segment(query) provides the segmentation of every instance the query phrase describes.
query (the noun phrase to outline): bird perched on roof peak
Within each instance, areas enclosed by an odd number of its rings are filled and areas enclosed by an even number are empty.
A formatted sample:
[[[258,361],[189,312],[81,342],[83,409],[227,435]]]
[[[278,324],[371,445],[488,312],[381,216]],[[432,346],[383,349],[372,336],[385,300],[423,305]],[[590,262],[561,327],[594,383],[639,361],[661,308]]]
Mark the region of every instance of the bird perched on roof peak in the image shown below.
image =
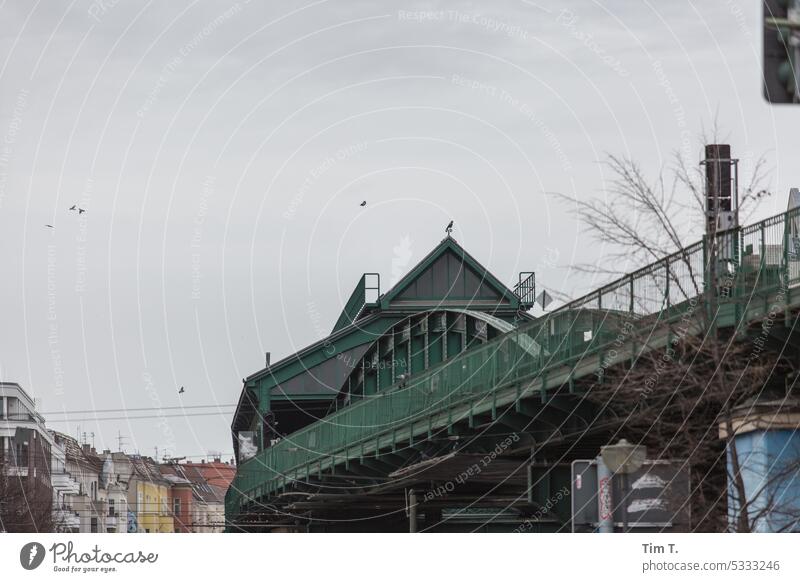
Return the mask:
[[[445,230],[445,231],[449,238],[453,230],[453,226],[454,222],[453,220],[450,220]]]

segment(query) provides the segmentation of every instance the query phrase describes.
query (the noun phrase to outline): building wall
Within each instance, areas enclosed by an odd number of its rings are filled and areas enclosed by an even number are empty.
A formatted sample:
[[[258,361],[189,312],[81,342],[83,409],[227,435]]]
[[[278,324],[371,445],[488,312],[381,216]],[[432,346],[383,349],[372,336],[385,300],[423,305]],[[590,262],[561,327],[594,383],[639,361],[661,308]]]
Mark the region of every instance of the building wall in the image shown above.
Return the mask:
[[[171,487],[166,485],[159,485],[158,489],[159,501],[159,533],[174,533],[174,519],[172,513]]]
[[[114,486],[107,491],[107,506],[108,510],[106,519],[105,528],[105,533],[125,533],[127,530],[127,510],[128,510],[126,493],[123,486]]]
[[[735,436],[736,448],[743,480],[749,503],[748,511],[755,531],[764,532],[797,531],[800,518],[800,444],[800,433],[793,429],[778,429],[774,430],[755,430]],[[736,496],[731,488],[730,517],[734,524],[738,510]]]
[[[196,533],[222,533],[225,527],[219,525],[223,523],[224,517],[224,504],[203,501],[196,504],[195,518],[193,530]]]
[[[204,528],[205,533],[223,533],[225,529],[225,512],[224,503],[209,503],[207,506],[207,522],[209,527]]]
[[[53,502],[53,491],[51,481],[51,455],[52,439],[44,426],[44,419],[35,411],[34,402],[17,383],[0,382],[0,469],[6,478],[2,480],[4,490],[0,491],[0,499],[4,502],[0,510],[5,515],[4,527],[9,532],[52,531],[54,527]]]
[[[170,508],[170,488],[162,484],[137,480],[136,485],[136,511],[139,533],[174,533],[174,523]]]
[[[190,483],[184,486],[178,485],[173,485],[172,490],[172,498],[171,507],[173,511],[175,531],[179,533],[192,533],[194,514],[193,509],[193,493]]]
[[[153,533],[158,532],[159,527],[158,516],[158,485],[146,482],[138,481],[137,484],[136,511],[138,519],[138,533]]]

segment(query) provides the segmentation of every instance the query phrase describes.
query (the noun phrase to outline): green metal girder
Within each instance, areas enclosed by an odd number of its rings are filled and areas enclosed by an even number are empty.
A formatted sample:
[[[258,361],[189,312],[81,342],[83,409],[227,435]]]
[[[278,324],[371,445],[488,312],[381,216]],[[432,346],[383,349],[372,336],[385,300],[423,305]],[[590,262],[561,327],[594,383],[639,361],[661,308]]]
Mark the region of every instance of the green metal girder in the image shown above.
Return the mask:
[[[393,389],[379,398],[363,400],[293,434],[287,441],[300,443],[301,454],[289,452],[282,442],[241,465],[227,499],[228,512],[233,516],[238,510],[241,491],[248,492],[259,486],[265,493],[287,485],[285,479],[275,479],[268,475],[286,475],[310,463],[321,462],[331,467],[355,459],[381,447],[388,450],[399,442],[415,443],[425,439],[432,428],[452,430],[452,424],[494,411],[499,416],[498,408],[516,404],[518,413],[530,413],[529,404],[520,404],[535,394],[548,402],[552,398],[549,387],[574,386],[574,380],[596,373],[597,361],[592,356],[600,352],[622,351],[616,361],[627,361],[636,350],[663,347],[670,336],[669,326],[688,314],[701,313],[702,307],[695,309],[687,298],[677,302],[668,297],[660,311],[644,315],[635,312],[639,305],[632,296],[636,291],[636,283],[654,280],[653,271],[699,253],[704,257],[704,241],[637,271],[533,322],[447,360],[445,364],[414,376],[404,389]],[[790,287],[800,284],[800,269],[796,258],[790,266],[784,252],[784,265],[768,265],[763,255],[772,246],[785,239],[782,229],[789,219],[800,220],[800,210],[793,210],[733,233],[744,241],[760,237],[762,254],[757,263],[756,277],[743,261],[730,297],[714,299],[721,306],[717,326],[739,328],[741,323],[763,319],[774,304],[784,313],[800,308],[800,297]],[[656,321],[664,333],[650,330],[647,344],[633,347],[634,336],[622,350],[612,342],[617,329],[625,321],[634,321],[642,328]],[[607,308],[603,298],[616,292],[630,293],[629,314]],[[318,448],[302,446],[313,431]],[[270,467],[270,473],[259,471],[257,467]],[[552,410],[563,417],[564,411]]]

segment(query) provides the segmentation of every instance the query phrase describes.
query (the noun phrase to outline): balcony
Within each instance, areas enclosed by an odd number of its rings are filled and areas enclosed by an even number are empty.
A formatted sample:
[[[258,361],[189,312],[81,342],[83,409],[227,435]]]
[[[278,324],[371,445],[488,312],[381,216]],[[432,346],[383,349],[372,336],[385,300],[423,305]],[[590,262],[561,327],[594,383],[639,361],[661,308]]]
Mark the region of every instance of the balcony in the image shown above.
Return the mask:
[[[9,464],[7,467],[7,475],[15,477],[28,477],[28,466],[18,466],[14,464]]]
[[[59,493],[73,495],[78,495],[80,490],[80,485],[69,473],[63,472],[65,473],[53,473],[51,479],[53,489],[57,490]]]
[[[55,513],[54,518],[55,523],[58,528],[67,531],[80,530],[80,517],[78,513],[69,508],[66,508],[59,510]]]
[[[24,422],[32,422],[38,420],[33,414],[27,413],[10,413],[5,415],[0,414],[0,420],[7,422],[19,421]]]

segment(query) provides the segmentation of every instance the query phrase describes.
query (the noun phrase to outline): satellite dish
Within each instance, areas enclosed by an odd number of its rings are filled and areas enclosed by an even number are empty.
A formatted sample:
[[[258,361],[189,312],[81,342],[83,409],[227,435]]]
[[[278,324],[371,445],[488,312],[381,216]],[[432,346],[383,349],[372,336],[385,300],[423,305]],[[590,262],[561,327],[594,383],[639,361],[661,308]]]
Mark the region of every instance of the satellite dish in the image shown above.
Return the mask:
[[[551,295],[546,292],[544,289],[541,293],[539,293],[535,300],[537,304],[539,304],[543,310],[546,310],[547,306],[552,303],[553,299]]]

